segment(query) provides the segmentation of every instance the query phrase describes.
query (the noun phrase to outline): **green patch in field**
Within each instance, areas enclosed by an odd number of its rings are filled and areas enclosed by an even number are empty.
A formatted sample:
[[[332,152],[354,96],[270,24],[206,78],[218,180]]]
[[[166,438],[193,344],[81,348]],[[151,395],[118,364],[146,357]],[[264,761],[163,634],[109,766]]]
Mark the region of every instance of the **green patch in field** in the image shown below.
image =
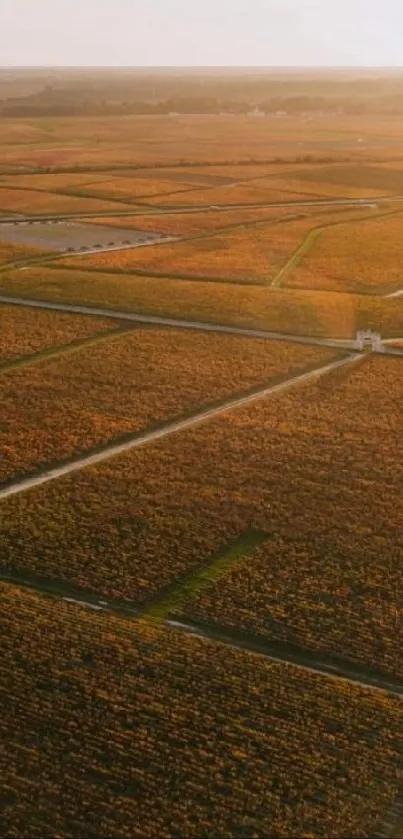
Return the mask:
[[[141,611],[141,617],[158,621],[163,621],[171,615],[180,611],[188,599],[208,586],[217,581],[226,574],[235,562],[253,553],[254,550],[268,538],[268,534],[257,530],[248,530],[239,537],[230,547],[226,547],[215,556],[208,565],[175,582],[145,606]]]

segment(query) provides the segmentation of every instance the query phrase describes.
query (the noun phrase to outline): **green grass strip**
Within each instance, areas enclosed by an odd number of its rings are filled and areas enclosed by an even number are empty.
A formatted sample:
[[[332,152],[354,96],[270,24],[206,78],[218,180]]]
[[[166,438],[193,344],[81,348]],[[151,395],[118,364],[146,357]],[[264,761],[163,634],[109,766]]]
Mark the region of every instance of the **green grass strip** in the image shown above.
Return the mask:
[[[310,231],[296,249],[271,282],[271,287],[276,288],[283,284],[295,268],[299,266],[304,258],[313,248],[322,232],[327,229],[338,226],[354,224],[358,224],[362,222],[380,219],[390,216],[398,215],[402,213],[401,209],[397,210],[382,210],[381,212],[363,216],[358,218],[339,219],[335,221],[322,224]],[[317,292],[321,289],[315,289]]]
[[[273,288],[278,287],[287,277],[302,261],[302,260],[311,250],[322,232],[322,228],[315,228],[309,232],[303,241],[294,252],[291,257],[282,268],[271,283]]]
[[[163,594],[159,595],[139,611],[142,618],[159,622],[165,620],[174,612],[178,612],[191,597],[218,580],[226,574],[235,562],[253,553],[254,550],[268,538],[268,534],[258,530],[248,530],[239,537],[230,546],[223,549],[212,559],[210,563],[190,574],[184,579],[177,581],[167,588]]]
[[[122,326],[112,330],[107,330],[84,339],[71,342],[71,343],[48,348],[29,355],[23,356],[4,363],[0,364],[0,374],[24,367],[33,366],[54,358],[71,355],[85,347],[93,346],[102,342],[110,340],[114,337],[133,331],[133,325],[129,326]],[[139,325],[135,324],[134,328]]]

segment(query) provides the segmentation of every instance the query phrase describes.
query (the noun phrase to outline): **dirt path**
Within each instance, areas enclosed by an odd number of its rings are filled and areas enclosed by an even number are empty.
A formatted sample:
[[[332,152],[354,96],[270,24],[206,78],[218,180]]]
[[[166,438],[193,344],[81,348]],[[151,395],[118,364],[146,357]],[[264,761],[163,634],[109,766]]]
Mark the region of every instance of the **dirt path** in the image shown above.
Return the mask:
[[[347,682],[369,690],[381,691],[402,700],[403,696],[403,683],[380,673],[375,673],[362,665],[356,665],[352,662],[338,660],[337,664],[324,655],[297,648],[292,650],[283,645],[277,645],[265,640],[260,641],[245,637],[236,639],[229,631],[215,626],[208,627],[185,621],[167,619],[162,621],[157,621],[158,625],[199,638],[204,639],[236,649],[245,651],[276,663],[288,664],[301,670],[334,680]],[[41,595],[53,597],[64,602],[81,606],[92,611],[115,615],[126,620],[134,621],[153,622],[153,618],[144,618],[139,610],[134,607],[80,594],[68,591],[68,585],[44,582],[14,577],[6,574],[0,575],[0,583],[30,589]],[[382,834],[385,839],[388,834]],[[394,838],[398,833],[392,833]]]
[[[44,349],[32,354],[13,359],[0,364],[0,374],[24,367],[34,366],[43,362],[60,357],[67,356],[79,351],[85,347],[93,346],[110,340],[133,330],[133,327],[121,326],[114,329],[104,331],[80,340],[73,341],[67,344],[57,346]]]
[[[297,343],[341,349],[353,349],[354,341],[341,339],[316,338],[311,336],[298,335],[219,324],[141,314],[128,311],[124,312],[95,307],[59,303],[41,300],[21,298],[5,295],[0,295],[0,304],[21,306],[59,311],[98,317],[111,318],[115,320],[129,321],[148,324],[157,326],[190,329],[207,332],[213,332],[238,335],[246,337],[279,340]]]
[[[329,222],[325,222],[311,229],[271,282],[271,287],[278,287],[283,286],[290,275],[302,262],[307,255],[311,252],[322,233],[328,229],[344,225],[351,225],[382,218],[386,218],[390,216],[398,215],[403,211],[400,209],[387,212],[381,212],[363,216],[359,218],[342,218]],[[320,287],[314,290],[321,292]],[[398,295],[386,295],[391,297]]]
[[[218,626],[199,625],[195,622],[167,619],[164,624],[195,637],[207,638],[235,649],[241,649],[261,656],[273,662],[289,663],[297,668],[334,679],[346,681],[372,690],[385,691],[394,696],[403,699],[403,683],[380,673],[370,673],[369,669],[354,663],[340,660],[336,663],[332,660],[328,660],[326,655],[296,648],[292,649],[283,644],[249,638],[245,635],[243,639],[230,631]]]
[[[170,435],[174,433],[181,432],[230,410],[248,405],[292,387],[317,378],[342,366],[355,363],[361,359],[362,355],[354,354],[307,372],[297,375],[278,384],[268,386],[261,390],[243,397],[228,399],[217,407],[204,410],[192,417],[168,423],[156,430],[138,433],[125,442],[108,445],[101,451],[79,457],[63,465],[57,466],[33,476],[17,480],[0,490],[0,500],[12,496],[99,463],[118,455],[143,446]]]
[[[145,208],[140,210],[93,213],[78,212],[71,214],[51,214],[21,215],[17,213],[7,216],[0,216],[0,224],[9,224],[18,221],[48,221],[69,220],[89,218],[120,218],[136,216],[165,215],[200,213],[223,211],[234,211],[254,209],[268,209],[302,207],[353,206],[370,207],[374,204],[390,204],[403,202],[403,196],[383,196],[378,198],[366,199],[361,198],[313,199],[282,202],[237,204],[201,205],[172,207],[156,206],[152,208]]]

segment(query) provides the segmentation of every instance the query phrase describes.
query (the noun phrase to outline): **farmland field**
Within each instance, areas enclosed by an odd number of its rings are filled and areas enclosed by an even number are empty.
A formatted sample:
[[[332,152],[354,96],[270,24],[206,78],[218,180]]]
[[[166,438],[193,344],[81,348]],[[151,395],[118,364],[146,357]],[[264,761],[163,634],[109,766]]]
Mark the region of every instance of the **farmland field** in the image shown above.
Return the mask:
[[[75,263],[79,268],[98,267],[105,271],[116,268],[125,270],[136,269],[169,273],[176,273],[190,276],[219,277],[229,280],[250,280],[264,284],[269,284],[311,229],[320,223],[320,219],[302,218],[275,225],[263,223],[253,227],[213,233],[211,236],[186,242],[180,242],[138,251],[130,251],[93,254],[81,257]],[[62,263],[68,267],[69,263],[68,257]],[[331,221],[325,215],[326,223]]]
[[[0,363],[7,362],[45,350],[85,339],[98,333],[112,329],[118,324],[109,319],[93,318],[56,312],[49,312],[33,309],[21,309],[14,306],[0,305]]]
[[[78,214],[88,212],[105,212],[116,210],[117,206],[113,202],[89,198],[80,198],[73,196],[69,196],[24,189],[16,189],[0,186],[0,214],[6,215],[18,213],[31,214],[64,213],[73,212]],[[124,205],[119,204],[118,209],[125,209]],[[126,209],[130,209],[129,205]]]
[[[27,268],[24,272],[11,270],[0,275],[0,293],[17,297],[37,298],[46,301],[91,305],[118,310],[183,318],[298,334],[352,338],[357,328],[378,328],[384,336],[398,337],[403,335],[403,308],[399,299],[383,299],[379,297],[310,290],[266,288],[253,285],[244,286],[236,284],[204,282],[129,275],[120,276],[105,272],[42,267],[44,268]]]
[[[275,223],[279,220],[288,216],[302,214],[302,210],[293,213],[291,208],[278,208],[272,209],[263,209],[255,208],[239,211],[235,209],[230,210],[209,212],[165,213],[161,214],[156,212],[149,215],[139,215],[131,218],[125,217],[123,222],[121,218],[105,218],[99,219],[93,218],[89,220],[93,225],[104,224],[113,227],[118,227],[124,224],[126,228],[133,227],[137,229],[154,231],[158,233],[162,232],[166,234],[189,236],[206,233],[220,229],[267,221]],[[309,214],[309,208],[303,208],[303,214]]]
[[[403,157],[402,80],[398,74],[340,71],[221,71],[56,69],[0,68],[0,699],[1,839],[108,839],[225,839],[397,839],[403,828],[403,467],[401,453],[403,389],[403,297],[389,295],[402,289]]]
[[[17,244],[14,236],[0,225],[0,266],[10,263],[18,261],[25,258],[34,258],[48,255],[49,251],[43,247],[33,246],[23,243]],[[13,239],[12,243],[8,242],[9,238]],[[48,248],[47,244],[45,247]]]
[[[0,668],[1,732],[5,750],[1,765],[5,806],[2,817],[3,836],[51,836],[128,837],[181,836],[204,837],[251,836],[301,837],[371,836],[395,800],[402,778],[400,742],[403,734],[402,707],[387,696],[335,682],[330,692],[319,677],[286,665],[269,663],[249,654],[139,624],[129,629],[121,620],[86,614],[75,606],[59,604],[0,585],[2,652]]]
[[[3,501],[2,570],[18,575],[33,574],[41,578],[57,579],[102,595],[142,603],[189,569],[210,562],[218,550],[252,526],[270,536],[249,562],[238,595],[236,583],[212,599],[211,616],[215,619],[305,646],[374,666],[401,677],[403,673],[401,613],[403,507],[399,490],[403,471],[395,456],[401,431],[401,359],[364,359],[356,368],[329,374],[315,384],[300,386],[249,407],[229,412],[205,425],[179,434],[50,484]],[[366,434],[368,412],[357,408],[371,400],[371,435]]]
[[[403,274],[401,266],[403,251],[403,215],[398,213],[379,219],[373,219],[356,224],[350,223],[323,230],[314,247],[287,279],[287,285],[294,287],[355,292],[363,290],[372,293],[384,293],[403,287]]]
[[[106,340],[68,355],[46,360],[32,368],[13,370],[2,376],[1,386],[2,398],[0,444],[3,454],[0,469],[0,482],[52,462],[64,459],[127,434],[132,434],[162,421],[175,418],[240,392],[264,385],[277,378],[286,377],[332,358],[332,351],[218,334],[206,335],[184,330],[166,330],[136,329],[124,334],[110,333]]]

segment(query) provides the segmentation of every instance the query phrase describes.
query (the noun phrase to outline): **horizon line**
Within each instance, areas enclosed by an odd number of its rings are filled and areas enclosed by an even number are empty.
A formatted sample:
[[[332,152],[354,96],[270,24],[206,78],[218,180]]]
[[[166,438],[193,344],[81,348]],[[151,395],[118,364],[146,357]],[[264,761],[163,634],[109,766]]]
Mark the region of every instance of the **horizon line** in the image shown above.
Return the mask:
[[[6,64],[0,66],[0,70],[12,70],[21,69],[25,70],[60,69],[97,70],[150,70],[154,69],[163,70],[181,69],[188,70],[232,70],[236,69],[245,70],[349,70],[384,70],[388,71],[403,70],[403,65],[359,64],[336,64],[332,65],[320,64],[276,64],[270,65],[256,64],[202,64],[198,65],[180,64],[142,64],[138,65],[120,64]]]

